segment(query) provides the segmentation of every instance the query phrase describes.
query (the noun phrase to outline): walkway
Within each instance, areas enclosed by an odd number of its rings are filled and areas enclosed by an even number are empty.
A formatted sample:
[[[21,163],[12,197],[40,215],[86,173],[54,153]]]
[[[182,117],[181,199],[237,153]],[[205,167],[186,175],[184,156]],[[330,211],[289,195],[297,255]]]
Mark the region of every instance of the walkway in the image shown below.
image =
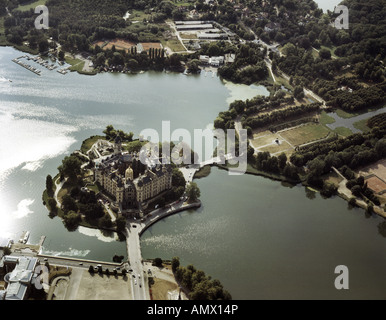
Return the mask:
[[[143,263],[143,259],[141,254],[140,239],[141,234],[149,227],[153,224],[161,220],[167,216],[192,208],[200,207],[201,203],[200,201],[190,204],[182,202],[184,201],[179,200],[164,208],[155,210],[147,215],[145,219],[140,221],[134,220],[128,220],[126,226],[125,232],[127,249],[128,259],[133,276],[131,279],[131,283],[134,300],[150,300],[150,294],[148,288],[148,275],[145,267]]]
[[[66,181],[67,183],[68,178],[63,179],[65,180],[60,181],[60,177],[55,181],[56,190],[55,188],[54,198],[59,208],[61,207],[61,204],[58,199],[58,195],[60,191],[65,183]],[[58,183],[59,180],[60,182]]]

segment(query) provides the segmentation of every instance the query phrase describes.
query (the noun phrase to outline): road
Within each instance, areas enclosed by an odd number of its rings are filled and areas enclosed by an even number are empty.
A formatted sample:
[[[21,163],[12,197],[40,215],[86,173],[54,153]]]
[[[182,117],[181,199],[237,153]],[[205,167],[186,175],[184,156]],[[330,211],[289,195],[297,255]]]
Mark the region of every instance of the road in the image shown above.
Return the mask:
[[[144,270],[141,252],[140,244],[139,223],[133,222],[128,222],[126,226],[126,240],[128,256],[129,264],[132,271],[131,283],[132,287],[133,296],[133,300],[150,300],[150,298],[147,284],[147,280],[145,284],[145,276]]]
[[[189,204],[185,202],[183,199],[175,202],[165,208],[159,209],[156,210],[147,215],[147,217],[141,220],[134,220],[127,221],[125,233],[129,265],[129,270],[132,270],[131,284],[133,295],[133,300],[150,300],[150,295],[149,291],[147,270],[144,265],[141,253],[140,242],[140,236],[146,228],[167,216],[187,209],[199,206],[200,202]]]

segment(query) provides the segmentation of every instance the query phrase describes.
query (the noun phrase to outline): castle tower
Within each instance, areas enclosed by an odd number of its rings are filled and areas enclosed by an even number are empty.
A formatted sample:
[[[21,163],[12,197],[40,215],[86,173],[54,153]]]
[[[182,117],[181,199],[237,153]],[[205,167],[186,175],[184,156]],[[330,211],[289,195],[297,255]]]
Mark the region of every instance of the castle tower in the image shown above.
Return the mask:
[[[134,173],[132,168],[131,167],[130,165],[125,172],[125,177],[126,181],[132,181],[134,178]]]

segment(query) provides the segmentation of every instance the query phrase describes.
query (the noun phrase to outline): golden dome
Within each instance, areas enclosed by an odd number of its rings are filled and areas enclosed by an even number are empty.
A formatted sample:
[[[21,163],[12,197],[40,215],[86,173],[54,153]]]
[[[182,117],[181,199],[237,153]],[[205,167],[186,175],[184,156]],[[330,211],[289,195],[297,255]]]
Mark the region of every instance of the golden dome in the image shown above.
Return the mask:
[[[131,167],[128,167],[125,172],[125,176],[126,180],[133,180],[133,171]]]

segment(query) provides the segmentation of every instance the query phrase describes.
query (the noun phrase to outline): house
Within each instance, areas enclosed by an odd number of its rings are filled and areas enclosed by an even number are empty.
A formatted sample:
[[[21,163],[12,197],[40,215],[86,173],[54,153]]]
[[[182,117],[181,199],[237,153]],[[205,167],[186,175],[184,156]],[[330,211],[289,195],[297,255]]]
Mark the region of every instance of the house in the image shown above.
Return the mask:
[[[209,23],[201,23],[197,24],[176,24],[176,30],[179,31],[197,30],[214,29],[213,24]]]
[[[225,62],[226,64],[230,64],[234,62],[235,60],[236,55],[232,53],[227,53],[229,54],[225,54]]]
[[[223,64],[225,59],[224,56],[215,56],[211,57],[204,55],[200,55],[199,59],[202,65],[207,65],[215,67],[218,67]]]
[[[280,23],[272,22],[268,23],[264,28],[265,33],[266,32],[270,32],[278,30],[282,29],[281,28],[281,27]]]
[[[200,40],[220,40],[227,39],[228,37],[226,33],[205,33],[201,32],[203,33],[197,33],[197,38]]]

